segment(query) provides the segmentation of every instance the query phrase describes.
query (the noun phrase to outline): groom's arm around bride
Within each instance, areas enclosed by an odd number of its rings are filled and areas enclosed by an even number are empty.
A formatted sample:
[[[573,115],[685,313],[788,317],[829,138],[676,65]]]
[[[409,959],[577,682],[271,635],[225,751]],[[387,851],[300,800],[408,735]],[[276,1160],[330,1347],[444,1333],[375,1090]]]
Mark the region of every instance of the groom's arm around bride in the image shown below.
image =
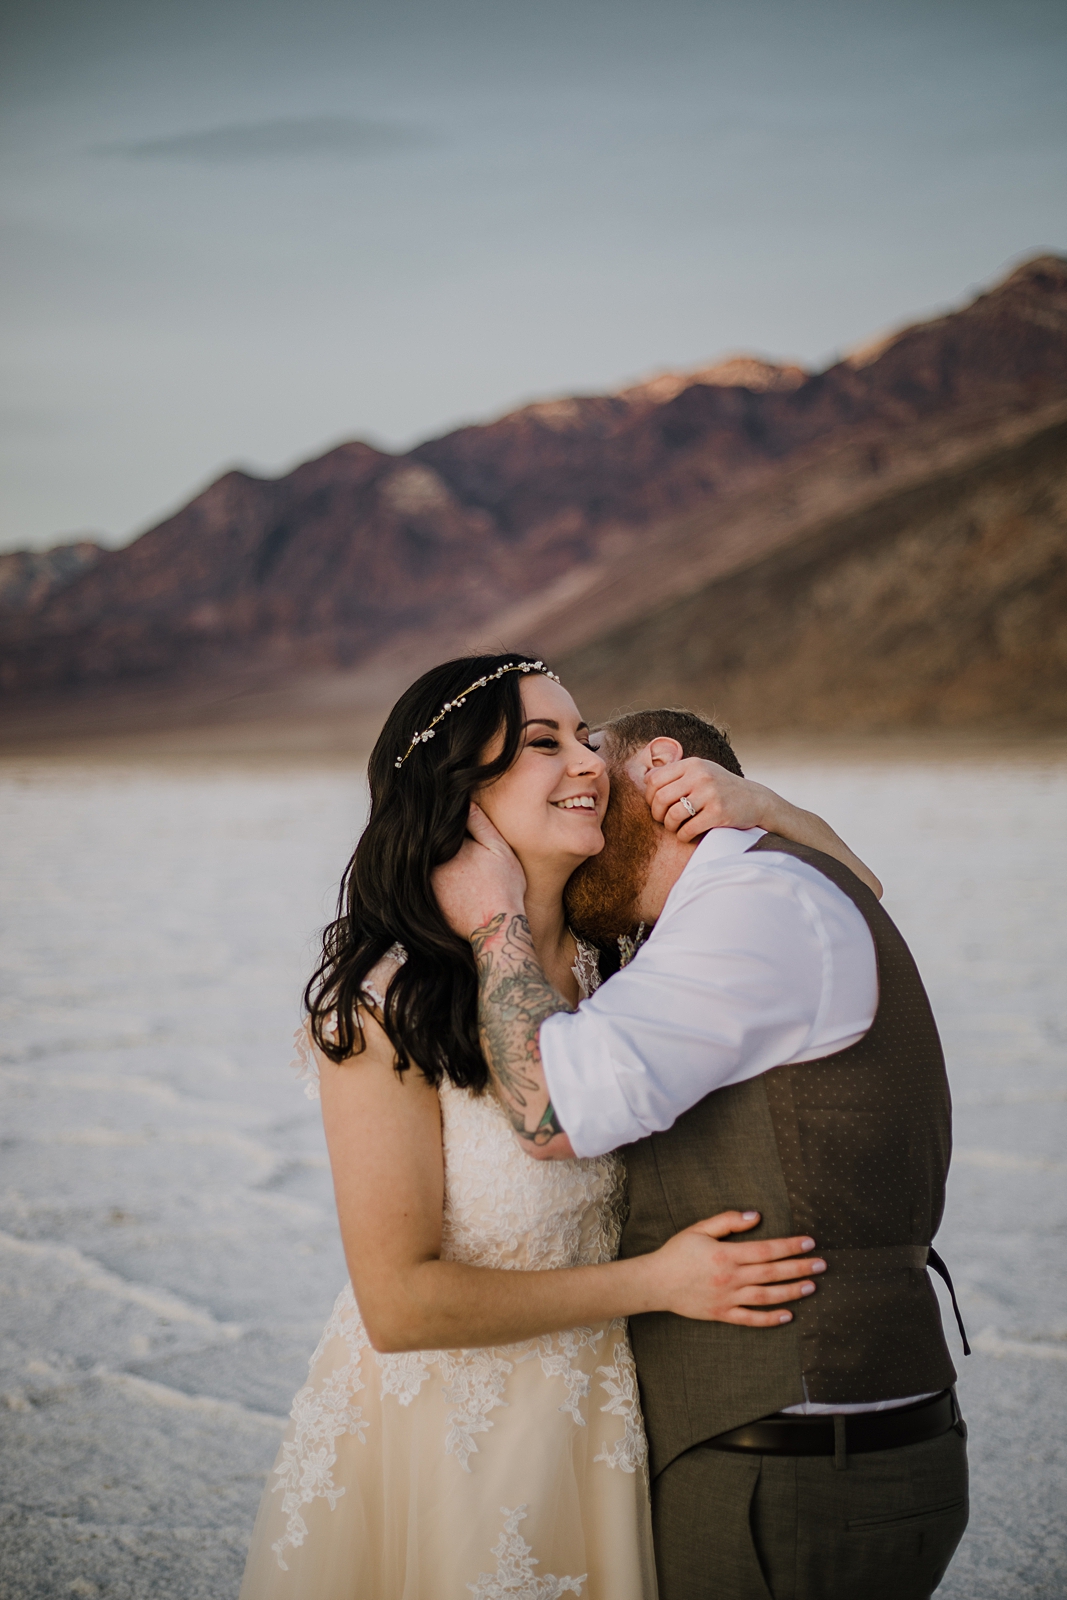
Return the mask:
[[[729,746],[711,725],[688,713],[659,712],[618,719],[600,737],[613,779],[603,850],[572,879],[571,922],[600,940],[654,927],[632,961],[573,1013],[544,980],[525,935],[522,872],[482,815],[472,816],[473,839],[437,876],[443,906],[456,927],[472,938],[479,969],[481,1028],[494,1083],[530,1155],[565,1158],[626,1146],[631,1208],[622,1253],[653,1250],[670,1234],[713,1212],[758,1207],[766,1234],[811,1233],[829,1270],[790,1324],[770,1332],[654,1314],[630,1321],[652,1458],[658,1571],[663,1599],[921,1600],[937,1586],[967,1523],[965,1434],[951,1388],[955,1378],[925,1262],[942,1213],[950,1146],[950,1103],[938,1035],[921,981],[903,939],[868,888],[838,860],[757,830],[716,829],[699,840],[683,839],[654,820],[644,797],[648,772],[697,754],[740,772]]]

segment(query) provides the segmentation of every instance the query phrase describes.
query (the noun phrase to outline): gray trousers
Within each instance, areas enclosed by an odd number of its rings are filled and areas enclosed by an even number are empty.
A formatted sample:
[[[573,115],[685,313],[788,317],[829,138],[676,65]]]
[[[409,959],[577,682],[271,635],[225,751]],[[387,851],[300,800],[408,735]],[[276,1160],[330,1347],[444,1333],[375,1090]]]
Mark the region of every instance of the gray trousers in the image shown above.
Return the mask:
[[[965,1439],[953,1429],[937,1439],[885,1451],[850,1455],[842,1469],[835,1469],[833,1456],[792,1457],[722,1452],[702,1445],[692,1448],[669,1465],[653,1483],[653,1520],[660,1600],[927,1600],[940,1582],[968,1524],[968,1477]]]

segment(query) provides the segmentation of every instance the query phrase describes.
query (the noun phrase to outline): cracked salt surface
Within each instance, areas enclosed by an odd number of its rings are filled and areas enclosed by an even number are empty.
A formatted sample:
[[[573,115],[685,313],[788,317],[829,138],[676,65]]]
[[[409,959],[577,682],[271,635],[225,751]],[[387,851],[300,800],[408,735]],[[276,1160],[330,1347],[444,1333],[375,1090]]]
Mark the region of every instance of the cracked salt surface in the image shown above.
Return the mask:
[[[287,1410],[344,1273],[318,1116],[287,1070],[300,990],[365,803],[355,772],[51,765],[41,762],[0,768],[0,865],[4,887],[0,1169],[0,1593],[8,1600],[79,1596],[217,1600],[236,1593],[254,1512]],[[1039,754],[994,763],[752,760],[753,773],[827,815],[884,877],[887,903],[917,952],[944,1032],[956,1104],[957,1158],[939,1247],[952,1269],[977,1354],[961,1366],[961,1397],[971,1425],[974,1501],[971,1529],[939,1594],[955,1600],[1002,1600],[1067,1592],[1062,1513],[1067,1429],[1067,1194],[1063,1180],[1067,1103],[1064,900],[1067,763]]]

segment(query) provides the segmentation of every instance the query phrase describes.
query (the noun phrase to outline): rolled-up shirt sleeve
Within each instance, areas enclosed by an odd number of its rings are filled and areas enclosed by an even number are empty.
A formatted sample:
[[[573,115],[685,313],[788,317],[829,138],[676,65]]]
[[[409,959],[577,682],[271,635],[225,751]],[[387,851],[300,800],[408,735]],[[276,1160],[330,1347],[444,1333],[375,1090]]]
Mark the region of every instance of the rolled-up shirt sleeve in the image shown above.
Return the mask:
[[[825,1019],[834,984],[834,933],[805,878],[813,869],[776,871],[768,854],[691,864],[672,892],[663,916],[632,962],[571,1013],[556,1013],[541,1024],[540,1047],[551,1102],[577,1156],[596,1156],[671,1126],[678,1116],[714,1090],[805,1056]],[[869,977],[856,1001],[854,1025],[846,1021],[841,1048],[869,1027],[876,1001],[876,978],[870,937],[860,913],[834,888],[846,926],[860,929]]]

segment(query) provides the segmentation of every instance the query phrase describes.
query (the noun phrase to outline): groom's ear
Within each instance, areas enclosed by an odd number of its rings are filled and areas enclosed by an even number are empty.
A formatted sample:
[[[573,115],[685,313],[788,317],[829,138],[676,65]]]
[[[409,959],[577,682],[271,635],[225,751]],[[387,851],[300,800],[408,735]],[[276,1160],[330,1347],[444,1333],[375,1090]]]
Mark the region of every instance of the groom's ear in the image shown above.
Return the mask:
[[[684,750],[679,741],[671,737],[661,736],[651,741],[646,748],[646,769],[671,765],[682,760],[684,756]]]

